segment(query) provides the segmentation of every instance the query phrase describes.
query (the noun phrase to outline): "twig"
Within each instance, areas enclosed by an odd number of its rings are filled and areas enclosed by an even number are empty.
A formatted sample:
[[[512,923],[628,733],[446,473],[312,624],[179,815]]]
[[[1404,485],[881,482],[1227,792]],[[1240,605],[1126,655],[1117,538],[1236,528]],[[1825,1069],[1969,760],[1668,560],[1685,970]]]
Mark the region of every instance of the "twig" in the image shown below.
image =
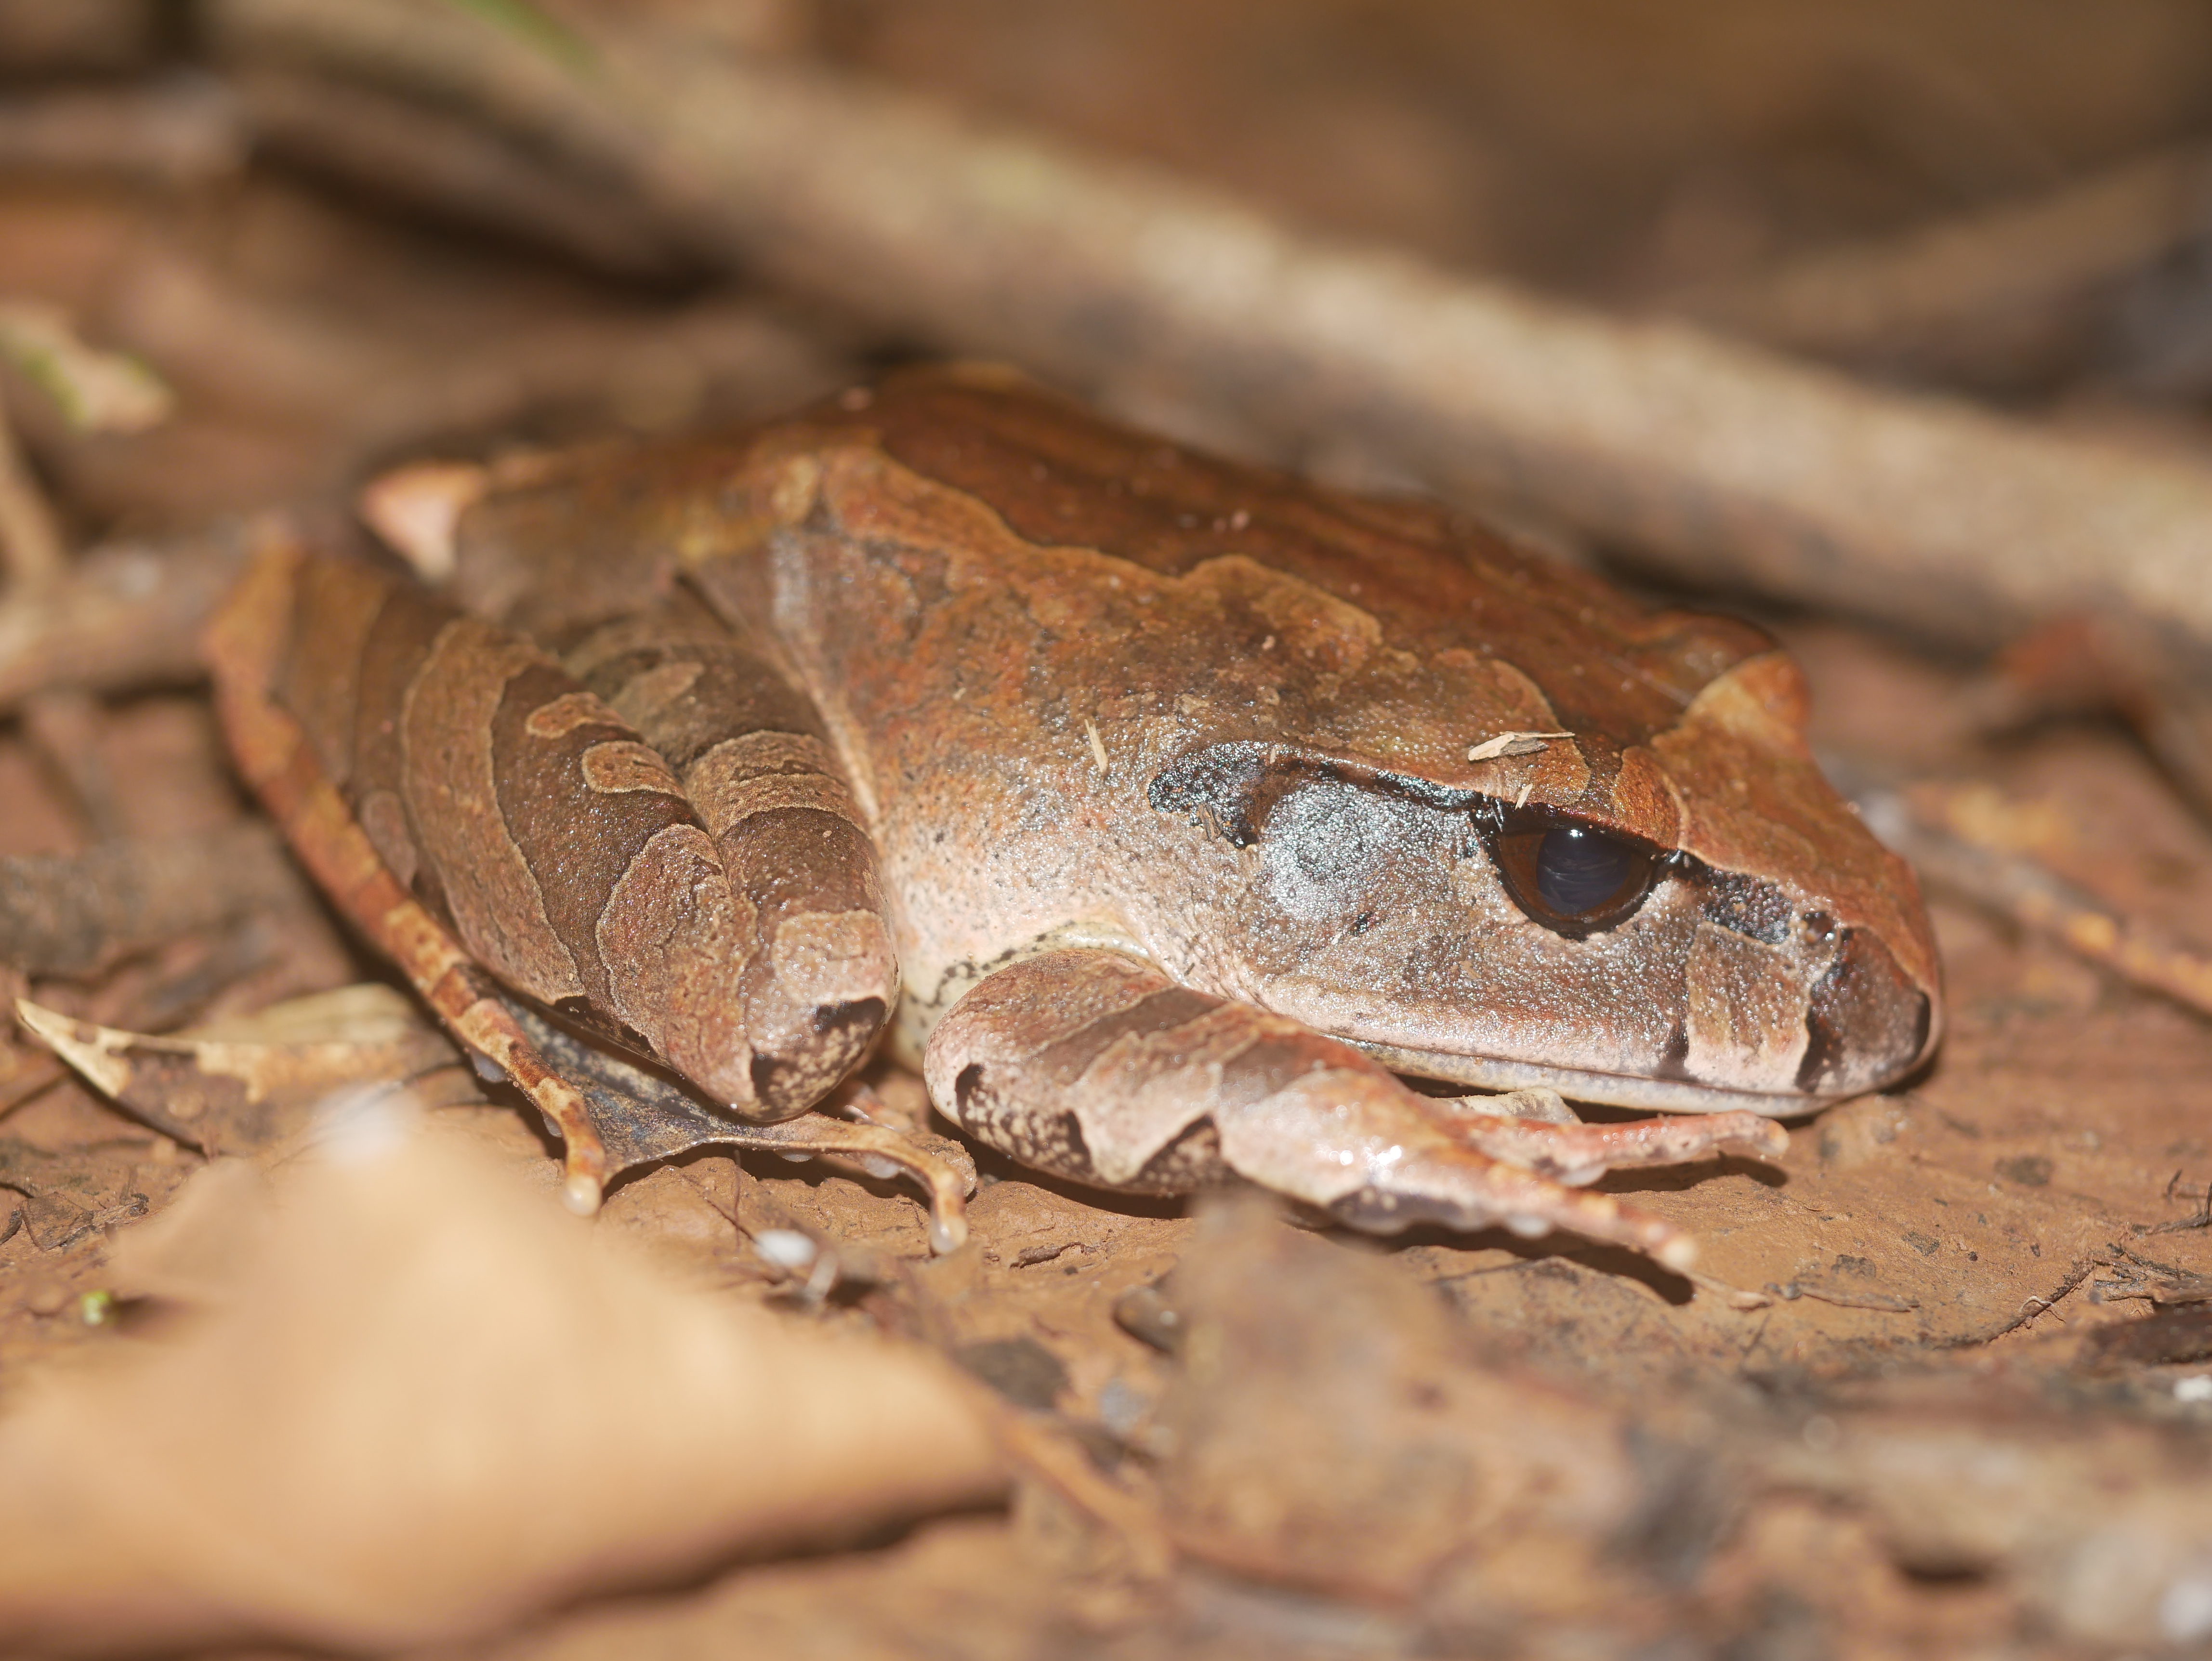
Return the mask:
[[[1870,1291],[1841,1287],[1817,1282],[1794,1281],[1778,1286],[1771,1284],[1767,1289],[1776,1296],[1788,1302],[1804,1297],[1838,1306],[1893,1313],[1910,1312],[1921,1307],[1917,1299]]]
[[[463,224],[527,239],[623,277],[666,280],[702,264],[679,246],[662,217],[611,187],[546,166],[480,124],[372,90],[276,71],[261,71],[238,77],[238,91],[260,144],[289,159]]]
[[[30,3],[10,3],[0,9],[0,42],[4,42],[10,78],[65,75],[110,75],[142,67],[161,50],[167,20],[159,8],[116,0],[51,4],[32,0]]]
[[[350,483],[362,461],[409,453],[426,442],[507,431],[525,413],[581,404],[604,408],[646,428],[689,417],[710,394],[725,405],[729,387],[743,389],[748,408],[763,413],[848,383],[851,370],[760,303],[714,298],[672,313],[661,307],[586,312],[497,330],[464,347],[432,355],[404,349],[390,336],[331,310],[254,293],[215,265],[164,246],[147,252],[115,287],[105,320],[110,329],[137,342],[183,383],[220,391],[224,401],[267,420],[304,424],[328,446],[319,484]]]
[[[1160,1580],[1172,1570],[1176,1556],[1176,1546],[1157,1507],[1098,1471],[1079,1445],[1045,1422],[994,1401],[990,1405],[992,1422],[1002,1450],[1014,1468],[1038,1481],[1073,1507],[1119,1537],[1127,1551],[1128,1571],[1139,1580]]]
[[[101,745],[106,723],[104,709],[89,694],[76,689],[53,689],[26,700],[21,713],[23,735],[67,788],[93,842],[108,842],[122,837],[125,825],[121,796]]]
[[[39,594],[0,594],[0,711],[15,707],[26,698],[52,689],[114,690],[200,677],[197,633],[242,568],[254,533],[252,526],[233,524],[165,544],[125,543],[99,547],[80,557],[61,581]]]
[[[611,33],[600,41],[604,71],[576,76],[471,19],[407,0],[204,0],[208,35],[234,58],[291,62],[449,99],[586,167],[623,171],[674,221],[712,234],[731,259],[947,350],[1006,355],[1082,384],[1169,386],[1219,400],[1254,429],[1293,447],[1321,435],[1357,437],[1449,491],[1504,497],[1654,553],[1680,577],[1849,608],[1955,640],[1987,643],[2051,608],[2090,602],[2167,617],[2212,640],[2212,473],[2032,428],[1954,404],[1879,392],[1670,323],[1623,322],[1441,272],[1396,253],[1334,248],[1296,235],[1233,201],[1139,167],[1110,165],[1026,138],[984,132],[917,100],[818,70],[693,56],[654,58]]]
[[[118,836],[121,830],[120,800],[98,746],[100,714],[90,698],[77,690],[43,689],[25,701],[22,712],[25,733],[68,787],[96,840]],[[58,522],[15,441],[3,405],[0,405],[0,555],[9,575],[5,605],[12,608],[38,605],[64,581],[67,569],[65,549]],[[0,903],[0,911],[13,910],[21,897],[10,892]]]
[[[0,1086],[0,1116],[3,1116],[48,1090],[68,1075],[68,1068],[50,1055],[39,1057],[23,1066]]]
[[[2149,1258],[2116,1241],[2113,1249],[2130,1262],[2162,1277],[2160,1283],[2146,1288],[2154,1301],[2160,1304],[2191,1304],[2212,1301],[2212,1278]],[[2153,1234],[2203,1225],[2186,1221],[2179,1225],[2162,1225],[2144,1232]]]
[[[1928,1348],[1938,1350],[1964,1349],[1988,1343],[2015,1331],[2056,1306],[2071,1294],[2095,1271],[2100,1261],[2094,1257],[2075,1262],[2049,1298],[2033,1297],[2024,1300],[2015,1315],[1996,1328],[1981,1332],[1933,1341]]]
[[[2166,1221],[2149,1227],[2146,1232],[2151,1234],[2181,1232],[2212,1229],[2212,1185],[2208,1185],[2207,1189],[2196,1196],[2199,1202],[2197,1212],[2185,1218]],[[2169,1181],[2166,1196],[2172,1198],[2180,1172],[2176,1171],[2175,1181]]]
[[[2010,645],[1966,700],[1966,711],[1978,727],[1998,732],[2056,714],[2112,709],[2124,717],[2202,814],[2212,820],[2212,646],[2148,618],[2073,612],[2057,615]]]
[[[2017,383],[2024,371],[2048,373],[2077,353],[2087,315],[2122,282],[2206,234],[2212,200],[2212,157],[2195,148],[2141,157],[2025,202],[2008,203],[1891,240],[1815,253],[1769,271],[1679,294],[1662,302],[1668,310],[1787,349],[1845,361]]]
[[[2060,945],[2139,987],[2162,994],[2201,1013],[2212,1014],[2212,953],[2176,938],[2150,922],[2127,915],[2057,875],[2027,851],[2007,845],[1990,834],[1984,813],[1967,811],[1963,805],[1980,800],[1975,791],[1948,788],[1933,794],[1944,812],[1924,810],[1905,794],[1854,781],[1848,789],[1875,835],[1911,862],[1922,877]]]
[[[64,91],[0,99],[0,167],[10,173],[49,172],[138,177],[170,186],[198,185],[230,177],[241,170],[247,153],[246,135],[234,102],[220,83],[204,76],[180,76],[131,89]]]

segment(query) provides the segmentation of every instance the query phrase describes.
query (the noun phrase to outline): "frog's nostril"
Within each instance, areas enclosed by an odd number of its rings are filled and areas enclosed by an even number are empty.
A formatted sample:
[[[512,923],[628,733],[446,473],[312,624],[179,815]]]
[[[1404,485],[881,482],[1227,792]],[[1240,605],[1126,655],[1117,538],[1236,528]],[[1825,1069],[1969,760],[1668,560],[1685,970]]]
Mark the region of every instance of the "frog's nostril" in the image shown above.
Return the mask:
[[[1834,962],[1812,991],[1807,1018],[1808,1042],[1796,1076],[1797,1088],[1811,1095],[1838,1096],[1870,1090],[1900,1076],[1919,1061],[1929,1042],[1934,1013],[1931,997],[1908,978],[1878,937],[1864,930],[1846,928]]]

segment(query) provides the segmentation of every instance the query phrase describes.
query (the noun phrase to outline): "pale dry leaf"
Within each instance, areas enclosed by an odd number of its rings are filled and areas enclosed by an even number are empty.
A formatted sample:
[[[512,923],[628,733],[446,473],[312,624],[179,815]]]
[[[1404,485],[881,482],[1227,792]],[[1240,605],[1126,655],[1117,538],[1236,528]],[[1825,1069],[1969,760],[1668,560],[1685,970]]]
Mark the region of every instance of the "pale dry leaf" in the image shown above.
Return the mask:
[[[459,1062],[452,1043],[410,1001],[390,988],[367,983],[275,1004],[253,1014],[166,1035],[141,1034],[77,1020],[20,998],[15,1008],[22,1025],[100,1092],[163,1133],[214,1155],[271,1149],[302,1129],[314,1104],[337,1086],[404,1083]]]
[[[51,306],[27,300],[0,303],[0,354],[51,398],[73,427],[86,432],[126,434],[142,432],[167,420],[176,401],[169,387],[144,363],[127,354],[95,348],[80,338],[67,314]]]
[[[990,1433],[969,1389],[929,1355],[883,1341],[821,1335],[757,1308],[675,1290],[455,1138],[396,1115],[376,1129],[357,1112],[348,1132],[274,1180],[264,1207],[215,1170],[202,1177],[232,1203],[190,1204],[141,1252],[124,1236],[119,1262],[140,1285],[166,1284],[206,1305],[173,1338],[115,1356],[112,1366],[22,1380],[0,1433],[0,1628],[13,1641],[64,1651],[260,1638],[358,1651],[450,1641],[587,1591],[663,1581],[730,1557],[831,1542],[900,1518],[990,1497],[1001,1482]],[[225,1242],[226,1230],[263,1231],[260,1244]]]
[[[119,1298],[161,1298],[185,1305],[204,1305],[225,1302],[250,1270],[255,1258],[265,1251],[273,1219],[267,1177],[255,1165],[241,1159],[220,1159],[195,1173],[167,1206],[143,1222],[119,1233],[108,1254],[106,1285]]]
[[[201,1023],[170,1036],[177,1039],[204,1043],[271,1045],[349,1044],[369,1046],[396,1045],[432,1027],[418,1003],[391,986],[374,982],[356,983],[272,1004],[247,1014]]]
[[[412,464],[377,476],[362,490],[356,505],[362,518],[386,545],[406,559],[425,582],[439,587],[452,578],[456,562],[459,517],[483,495],[492,480],[484,466],[470,463],[429,461]]]

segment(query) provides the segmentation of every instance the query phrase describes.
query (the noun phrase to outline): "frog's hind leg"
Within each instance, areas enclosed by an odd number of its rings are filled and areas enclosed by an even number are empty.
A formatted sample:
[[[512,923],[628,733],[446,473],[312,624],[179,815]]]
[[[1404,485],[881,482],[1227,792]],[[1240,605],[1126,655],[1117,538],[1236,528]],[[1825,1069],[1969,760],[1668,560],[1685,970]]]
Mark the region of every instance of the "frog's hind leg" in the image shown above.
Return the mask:
[[[1568,1186],[1582,1186],[1612,1171],[1692,1163],[1729,1147],[1741,1147],[1758,1155],[1775,1158],[1787,1150],[1789,1136],[1782,1126],[1764,1116],[1742,1110],[1651,1118],[1620,1123],[1587,1123],[1575,1120],[1552,1092],[1517,1093],[1544,1097],[1559,1106],[1557,1112],[1499,1111],[1531,1105],[1512,1098],[1472,1097],[1428,1100],[1428,1109],[1463,1143],[1494,1158],[1532,1170]]]
[[[1674,1226],[1604,1195],[1579,1190],[1473,1145],[1446,1107],[1415,1094],[1369,1056],[1280,1016],[1179,987],[1152,965],[1108,950],[1069,950],[1025,959],[987,977],[943,1018],[931,1038],[924,1067],[933,1101],[979,1138],[1027,1164],[1089,1183],[1151,1192],[1185,1191],[1238,1176],[1319,1208],[1357,1227],[1389,1233],[1425,1220],[1468,1230],[1498,1225],[1528,1237],[1562,1228],[1637,1250],[1679,1270],[1694,1259],[1694,1243]]]
[[[453,1033],[511,1076],[563,1138],[565,1200],[571,1209],[586,1214],[597,1210],[609,1171],[606,1153],[580,1092],[551,1068],[458,940],[398,882],[325,770],[305,729],[270,697],[302,554],[289,540],[278,536],[264,545],[254,565],[210,629],[207,645],[222,721],[240,767],[321,887],[391,957]]]
[[[873,846],[818,715],[806,696],[706,615],[678,604],[597,628],[563,653],[563,666],[609,703],[668,762],[717,845],[749,937],[740,990],[744,1031],[754,1051],[753,1083],[764,1119],[799,1111],[820,1099],[864,1056],[896,1001],[898,977]]]

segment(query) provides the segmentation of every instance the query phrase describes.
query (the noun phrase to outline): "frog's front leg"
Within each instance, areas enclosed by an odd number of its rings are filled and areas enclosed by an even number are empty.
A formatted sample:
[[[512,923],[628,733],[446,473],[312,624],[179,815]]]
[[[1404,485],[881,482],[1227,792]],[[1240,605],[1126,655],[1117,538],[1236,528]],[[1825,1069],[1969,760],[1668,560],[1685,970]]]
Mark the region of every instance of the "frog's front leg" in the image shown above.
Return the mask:
[[[1153,1192],[1185,1192],[1236,1175],[1316,1207],[1356,1226],[1388,1233],[1425,1220],[1470,1230],[1498,1224],[1528,1237],[1564,1228],[1640,1251],[1674,1269],[1687,1267],[1694,1244],[1670,1224],[1530,1168],[1546,1164],[1573,1181],[1589,1181],[1606,1165],[1664,1163],[1698,1158],[1724,1141],[1773,1151],[1779,1127],[1747,1113],[1663,1123],[1661,1127],[1561,1125],[1497,1118],[1418,1096],[1364,1053],[1276,1014],[1179,987],[1153,966],[1112,951],[1069,949],[1025,960],[988,977],[941,1019],[928,1045],[924,1069],[933,1100],[975,1135],[1026,1164],[1093,1184]]]

